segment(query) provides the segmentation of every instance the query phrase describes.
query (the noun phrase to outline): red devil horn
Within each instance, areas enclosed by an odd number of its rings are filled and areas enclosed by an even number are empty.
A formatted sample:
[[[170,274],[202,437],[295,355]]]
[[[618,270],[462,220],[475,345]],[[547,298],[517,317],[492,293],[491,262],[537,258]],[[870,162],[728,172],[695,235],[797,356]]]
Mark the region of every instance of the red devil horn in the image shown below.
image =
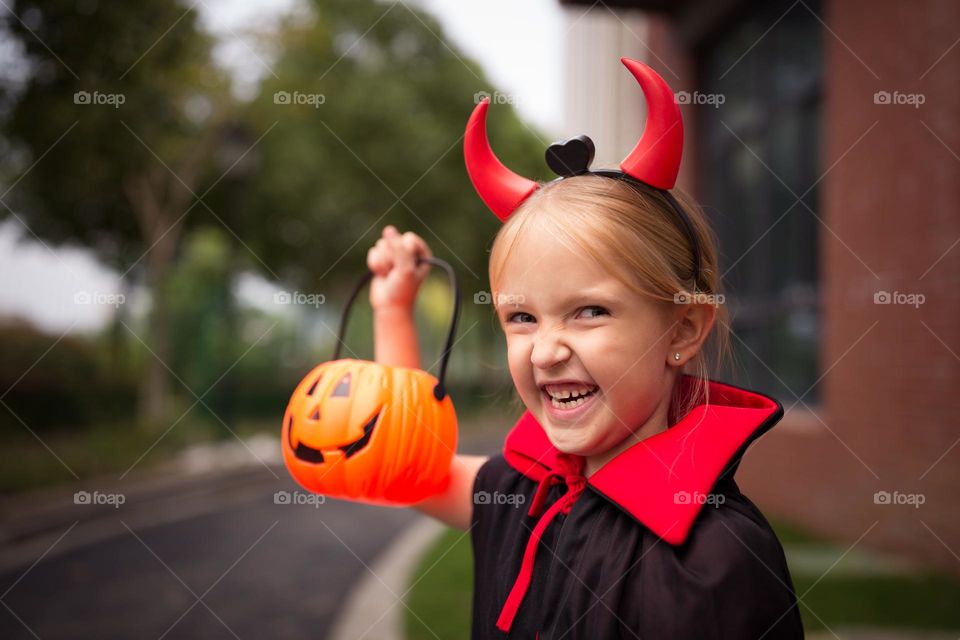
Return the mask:
[[[468,122],[465,134],[464,151],[467,170],[475,188],[484,202],[501,221],[506,221],[513,212],[538,186],[536,182],[513,172],[501,163],[490,147],[486,132],[486,115],[490,98],[484,98],[474,110]]]
[[[647,105],[647,118],[643,133],[636,146],[620,165],[622,171],[652,186],[666,190],[672,188],[675,184],[681,160],[683,147],[683,125],[680,110],[673,93],[662,77],[647,65],[627,58],[621,58],[621,62],[631,71],[643,90]]]

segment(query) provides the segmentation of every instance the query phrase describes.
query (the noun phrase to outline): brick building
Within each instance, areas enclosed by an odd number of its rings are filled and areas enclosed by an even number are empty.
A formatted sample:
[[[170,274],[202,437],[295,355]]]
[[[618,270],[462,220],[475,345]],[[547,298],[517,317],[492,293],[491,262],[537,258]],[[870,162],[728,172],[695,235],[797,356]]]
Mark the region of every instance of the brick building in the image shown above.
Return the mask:
[[[588,132],[598,145],[597,165],[616,165],[634,144],[642,128],[643,95],[617,60],[622,54],[649,62],[682,97],[686,131],[686,158],[679,183],[705,206],[719,235],[738,360],[737,382],[775,395],[788,411],[782,423],[749,451],[738,475],[745,490],[770,515],[794,521],[833,540],[901,553],[960,575],[960,411],[960,119],[960,4],[948,0],[911,3],[826,0],[724,1],[626,0],[604,4],[568,2],[566,124],[569,135]]]

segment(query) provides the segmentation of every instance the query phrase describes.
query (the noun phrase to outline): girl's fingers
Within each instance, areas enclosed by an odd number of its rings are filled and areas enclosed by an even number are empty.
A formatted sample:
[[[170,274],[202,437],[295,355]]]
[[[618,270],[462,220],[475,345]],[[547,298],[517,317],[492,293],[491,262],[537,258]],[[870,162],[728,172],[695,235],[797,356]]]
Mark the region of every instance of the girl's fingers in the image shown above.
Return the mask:
[[[387,276],[392,267],[392,261],[389,252],[375,246],[368,251],[367,264],[369,269],[379,276]]]
[[[430,250],[425,241],[414,233],[409,232],[403,236],[403,244],[406,250],[415,260],[419,257],[432,257]],[[430,264],[421,264],[417,267],[415,263],[417,273],[420,275],[424,275],[429,272]]]
[[[377,276],[387,276],[393,265],[393,259],[394,251],[391,244],[390,231],[391,227],[387,227],[383,233],[384,236],[376,241],[374,246],[368,252],[368,266]]]
[[[403,235],[403,243],[407,250],[416,255],[427,257],[431,257],[429,248],[425,241],[417,235],[412,232],[409,232]]]
[[[417,265],[416,261],[418,257],[432,257],[432,253],[425,241],[413,232],[407,232],[401,235],[393,225],[387,225],[383,231],[382,237],[377,240],[368,258],[369,267],[380,275],[386,275],[393,268],[398,268],[406,272],[415,273],[419,276],[424,276],[429,272],[430,264]]]
[[[415,269],[415,255],[410,251],[405,242],[403,236],[398,236],[390,239],[390,243],[396,266],[404,271],[411,272]]]

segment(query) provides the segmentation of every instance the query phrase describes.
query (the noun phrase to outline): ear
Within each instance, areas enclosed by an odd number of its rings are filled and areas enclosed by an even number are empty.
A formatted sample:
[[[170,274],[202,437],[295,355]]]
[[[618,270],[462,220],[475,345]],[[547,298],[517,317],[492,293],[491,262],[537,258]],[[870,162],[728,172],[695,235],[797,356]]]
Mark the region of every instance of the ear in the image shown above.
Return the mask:
[[[676,303],[674,315],[675,324],[667,356],[667,365],[679,367],[695,357],[699,352],[710,333],[717,319],[717,308],[713,304],[705,303]],[[675,353],[680,353],[680,359],[675,359]]]

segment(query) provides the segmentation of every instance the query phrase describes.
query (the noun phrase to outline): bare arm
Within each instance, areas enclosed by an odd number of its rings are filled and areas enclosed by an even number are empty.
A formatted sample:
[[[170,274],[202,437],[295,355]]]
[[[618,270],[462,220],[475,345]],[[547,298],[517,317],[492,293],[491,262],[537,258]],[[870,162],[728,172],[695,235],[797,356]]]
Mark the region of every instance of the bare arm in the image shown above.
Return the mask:
[[[451,481],[448,489],[444,492],[417,503],[413,507],[422,513],[441,521],[449,526],[465,531],[470,528],[474,501],[473,488],[477,473],[481,466],[488,460],[488,456],[465,455],[457,454],[451,462]]]
[[[374,342],[375,362],[382,364],[417,369],[421,367],[418,340],[412,310],[396,307],[374,309]]]
[[[368,265],[376,274],[371,290],[371,302],[374,308],[374,349],[376,363],[419,369],[421,365],[412,304],[417,288],[429,271],[429,264],[419,273],[412,266],[417,255],[430,255],[425,243],[411,232],[401,237],[391,226],[384,230],[384,238],[368,253]],[[456,454],[451,463],[451,482],[445,491],[412,506],[419,511],[455,528],[466,531],[470,526],[473,504],[473,486],[478,470],[488,458],[484,456],[470,456]]]

